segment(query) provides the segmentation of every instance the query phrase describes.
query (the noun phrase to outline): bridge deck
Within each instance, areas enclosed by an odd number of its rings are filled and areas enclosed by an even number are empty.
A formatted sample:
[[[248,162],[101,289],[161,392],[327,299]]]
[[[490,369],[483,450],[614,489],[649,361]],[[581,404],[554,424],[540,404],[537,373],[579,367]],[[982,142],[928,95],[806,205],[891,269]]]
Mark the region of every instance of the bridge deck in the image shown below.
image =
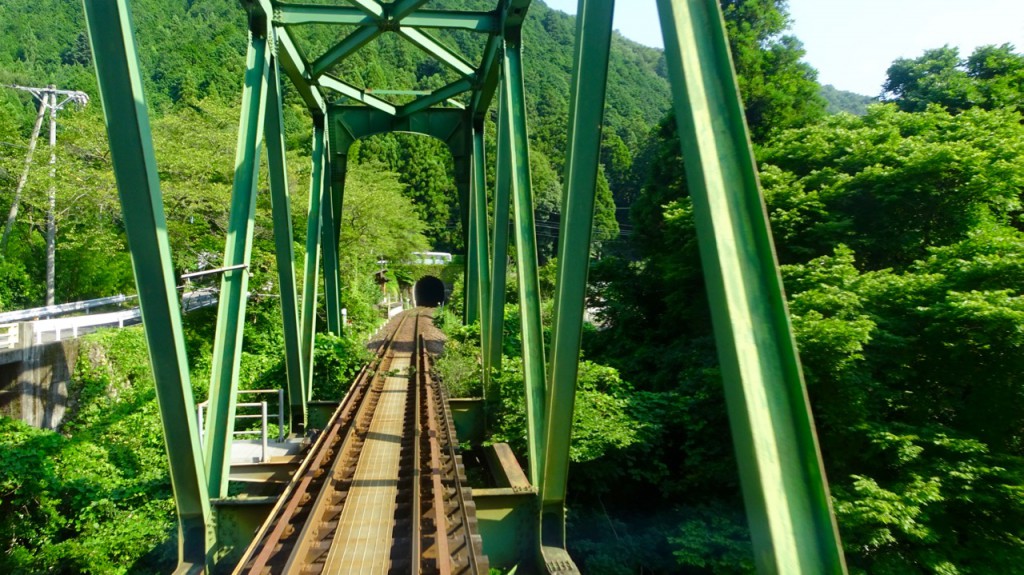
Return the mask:
[[[391,371],[402,374],[386,377],[375,417],[367,434],[363,449],[325,567],[324,573],[346,573],[372,575],[389,573],[395,505],[399,489],[399,466],[409,383],[409,369],[412,353],[403,353],[396,356],[391,365]]]

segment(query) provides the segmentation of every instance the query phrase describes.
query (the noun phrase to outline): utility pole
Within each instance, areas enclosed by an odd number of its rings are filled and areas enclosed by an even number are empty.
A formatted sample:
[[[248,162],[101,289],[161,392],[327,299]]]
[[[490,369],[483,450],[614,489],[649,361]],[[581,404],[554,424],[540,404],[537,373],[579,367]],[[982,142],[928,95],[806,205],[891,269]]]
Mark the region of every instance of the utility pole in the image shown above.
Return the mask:
[[[45,305],[50,306],[55,305],[55,243],[56,233],[55,212],[56,122],[56,113],[70,103],[85,106],[90,98],[82,91],[59,90],[52,84],[44,88],[37,88],[12,85],[7,87],[29,92],[40,102],[39,110],[33,130],[23,172],[17,186],[3,234],[0,238],[0,253],[5,254],[9,236],[17,216],[21,195],[29,173],[32,159],[44,115],[48,109],[50,113],[49,131],[50,157],[50,187],[48,193],[48,207],[46,217],[46,298]]]

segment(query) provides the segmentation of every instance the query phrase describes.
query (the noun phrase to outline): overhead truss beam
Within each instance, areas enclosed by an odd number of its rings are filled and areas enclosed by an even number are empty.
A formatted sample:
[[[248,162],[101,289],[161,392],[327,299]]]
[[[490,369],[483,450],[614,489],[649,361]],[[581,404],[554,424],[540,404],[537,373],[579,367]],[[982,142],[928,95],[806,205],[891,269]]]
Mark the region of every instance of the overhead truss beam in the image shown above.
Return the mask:
[[[323,24],[365,26],[392,29],[397,25],[419,28],[441,28],[466,30],[483,33],[493,34],[501,31],[499,15],[495,12],[482,12],[478,11],[466,12],[442,10],[419,10],[397,18],[393,12],[388,19],[375,17],[360,9],[347,6],[296,4],[286,4],[275,8],[273,21],[275,25],[290,26],[314,24]]]

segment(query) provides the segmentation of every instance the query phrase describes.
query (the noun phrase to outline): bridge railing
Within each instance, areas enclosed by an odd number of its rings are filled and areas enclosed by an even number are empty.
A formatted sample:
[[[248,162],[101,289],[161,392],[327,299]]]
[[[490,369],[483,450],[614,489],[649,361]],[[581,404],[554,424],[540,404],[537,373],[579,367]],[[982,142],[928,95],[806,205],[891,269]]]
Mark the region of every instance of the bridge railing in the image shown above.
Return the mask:
[[[234,420],[259,419],[261,423],[260,428],[255,430],[249,429],[231,432],[234,436],[245,435],[259,435],[261,439],[261,462],[269,462],[268,447],[269,413],[267,401],[236,403],[236,408],[260,408],[259,413],[251,414],[236,414]],[[264,394],[276,394],[278,410],[277,417],[278,434],[277,443],[284,442],[285,417],[284,412],[284,389],[275,390],[239,390],[237,395],[249,394],[253,395]],[[197,415],[200,443],[205,444],[205,412],[209,403],[209,399],[197,405]]]
[[[0,325],[0,350],[7,349],[14,349],[18,347],[19,341],[19,324],[15,323],[9,323],[7,324]]]
[[[86,311],[93,308],[124,303],[138,297],[134,295],[117,295],[97,299],[26,309],[0,313],[0,322],[14,322],[37,318],[47,318],[80,311]]]

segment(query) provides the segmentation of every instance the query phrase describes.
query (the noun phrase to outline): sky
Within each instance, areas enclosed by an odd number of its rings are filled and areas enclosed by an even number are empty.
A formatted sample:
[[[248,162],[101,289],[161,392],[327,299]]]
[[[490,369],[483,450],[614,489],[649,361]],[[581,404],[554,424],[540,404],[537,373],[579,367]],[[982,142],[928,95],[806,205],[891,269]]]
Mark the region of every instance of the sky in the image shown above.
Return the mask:
[[[916,58],[928,49],[949,45],[958,47],[962,55],[968,55],[979,45],[1012,43],[1019,52],[1024,51],[1024,0],[788,0],[792,23],[791,32],[802,41],[807,52],[805,60],[818,70],[820,83],[833,85],[837,88],[871,96],[879,95],[888,66],[898,57]],[[618,0],[614,26],[626,37],[643,44],[661,47],[661,36],[652,28],[658,21],[654,0]],[[575,13],[578,0],[544,0],[548,6],[570,13]]]

